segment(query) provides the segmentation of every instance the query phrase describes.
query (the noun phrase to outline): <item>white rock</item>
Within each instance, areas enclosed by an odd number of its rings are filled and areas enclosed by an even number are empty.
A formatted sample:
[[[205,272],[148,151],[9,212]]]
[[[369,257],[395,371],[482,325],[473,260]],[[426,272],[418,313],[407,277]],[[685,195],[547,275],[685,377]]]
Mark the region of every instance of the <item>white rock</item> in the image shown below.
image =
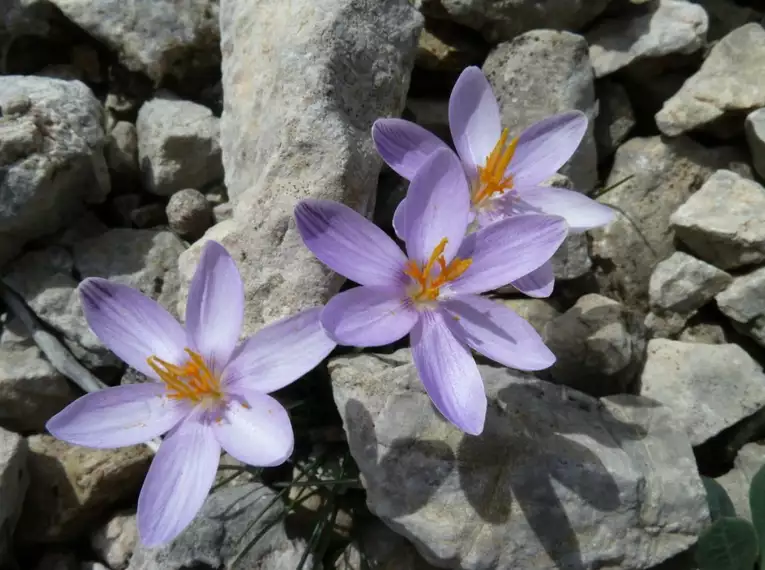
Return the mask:
[[[752,162],[756,171],[761,177],[765,177],[765,108],[760,108],[750,113],[747,117],[745,123],[745,130],[747,142],[752,156]]]
[[[749,335],[765,347],[765,268],[761,268],[748,274],[737,277],[730,286],[716,297],[717,305],[724,314],[730,318],[735,328],[741,332]]]
[[[111,570],[124,570],[128,565],[131,556],[138,541],[137,525],[135,512],[123,512],[114,516],[105,524],[96,530],[91,536],[90,543],[95,553],[108,564]]]
[[[9,556],[15,527],[21,511],[29,481],[27,462],[28,447],[25,439],[19,435],[0,428],[0,528],[4,529],[0,536],[0,568],[10,563]]]

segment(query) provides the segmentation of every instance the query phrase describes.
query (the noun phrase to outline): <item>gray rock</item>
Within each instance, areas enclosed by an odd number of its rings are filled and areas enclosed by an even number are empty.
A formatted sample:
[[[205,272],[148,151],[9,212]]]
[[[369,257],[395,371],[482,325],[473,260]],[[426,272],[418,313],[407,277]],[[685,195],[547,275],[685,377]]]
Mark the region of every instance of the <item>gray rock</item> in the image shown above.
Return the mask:
[[[647,569],[691,546],[708,519],[705,494],[688,440],[666,409],[644,398],[623,395],[597,400],[567,388],[522,376],[507,369],[481,367],[490,403],[484,433],[477,437],[464,435],[437,414],[418,379],[407,348],[390,355],[361,354],[335,358],[329,364],[335,401],[342,417],[350,448],[363,477],[369,508],[387,524],[413,542],[428,562],[437,566],[473,570],[604,568],[617,561],[622,570]]]
[[[716,478],[717,482],[721,484],[731,499],[737,516],[752,521],[749,498],[749,491],[752,479],[757,472],[765,463],[765,450],[759,443],[748,443],[741,448],[735,458],[733,468],[724,475]]]
[[[154,98],[141,106],[136,124],[138,143],[138,156],[146,190],[162,196],[168,196],[185,188],[200,188],[223,177],[219,136],[219,120],[207,107],[188,101],[183,101],[167,98]]]
[[[623,393],[631,391],[645,359],[646,334],[640,317],[617,302],[596,294],[589,294],[580,298],[572,308],[546,325],[544,336],[546,343],[557,359],[550,371],[552,379],[557,383],[566,385],[595,396]]]
[[[628,135],[636,124],[634,113],[626,89],[620,84],[605,78],[595,84],[598,98],[599,112],[594,124],[594,134],[597,147],[597,153],[600,161],[612,155],[621,144],[626,140]]]
[[[747,141],[752,158],[752,162],[755,170],[761,177],[765,177],[765,108],[760,108],[747,115],[745,123],[745,132]]]
[[[117,514],[109,519],[106,523],[97,529],[90,537],[90,544],[96,554],[110,566],[111,570],[123,570],[127,567],[138,540],[136,513],[128,511]]]
[[[291,3],[287,11],[282,0],[265,0],[254,3],[243,0],[223,0],[221,10],[224,104],[221,126],[227,189],[234,206],[234,217],[208,230],[206,237],[220,241],[240,264],[247,297],[243,334],[252,334],[262,324],[324,302],[342,285],[342,279],[325,268],[304,246],[294,226],[293,211],[298,200],[308,197],[339,200],[365,214],[373,212],[375,191],[381,163],[368,133],[375,118],[400,114],[403,108],[423,17],[405,0],[308,0]],[[181,272],[188,278],[194,270],[205,240],[199,240],[180,259]]]
[[[274,491],[252,483],[244,485],[222,488],[212,493],[191,525],[178,537],[166,546],[151,548],[138,544],[127,570],[183,570],[189,568],[212,568],[230,570],[237,568],[245,568],[255,570],[284,570],[296,568],[305,546],[301,539],[292,540],[287,536],[283,523],[279,521],[284,509],[282,502],[268,505],[274,498]],[[260,533],[264,533],[250,549],[245,549]],[[312,557],[309,555],[305,568],[313,568]]]
[[[132,0],[128,2],[116,0],[50,0],[68,18],[92,36],[105,44],[120,57],[121,61],[129,70],[144,73],[157,84],[168,75],[181,79],[194,70],[214,68],[220,62],[219,38],[217,22],[218,0],[195,0],[179,3],[173,0]]]
[[[737,277],[730,286],[716,297],[717,304],[721,311],[730,319],[737,330],[754,338],[761,345],[765,346],[765,268],[760,268],[748,274]]]
[[[592,263],[589,253],[589,248],[586,234],[573,234],[569,235],[551,259],[551,262],[556,280],[565,281],[576,279],[586,275],[592,267]]]
[[[682,241],[699,257],[722,269],[732,269],[765,261],[765,218],[760,214],[765,208],[765,188],[753,181],[727,170],[720,170],[708,179],[698,192],[694,193],[671,217],[671,223],[677,237]]]
[[[509,2],[487,2],[483,0],[420,0],[424,13],[443,18],[445,12],[448,17],[454,21],[477,30],[492,44],[510,40],[527,31],[538,29],[573,30],[580,29],[593,20],[604,10],[611,0],[554,0],[541,3],[535,0],[513,0]]]
[[[27,466],[28,447],[25,439],[21,436],[0,428],[0,530],[0,567],[6,567],[6,563],[10,565],[10,554],[14,530],[21,512],[29,481]]]
[[[36,77],[0,76],[0,173],[0,194],[3,198],[0,204],[0,266],[18,252],[26,241],[51,233],[73,220],[84,208],[84,203],[102,203],[110,189],[108,172],[103,154],[104,134],[102,127],[102,107],[87,86],[77,81],[65,81]]]
[[[544,335],[544,330],[548,323],[559,317],[561,313],[546,299],[524,297],[507,299],[499,298],[495,300],[503,304],[515,312],[530,324],[540,335]]]
[[[704,46],[708,27],[708,17],[704,9],[699,5],[682,0],[660,0],[640,7],[633,8],[622,15],[603,19],[585,35],[590,45],[590,56],[596,77],[602,77],[623,69],[640,60],[656,58],[676,54],[688,54],[698,51]]]
[[[0,36],[7,34],[11,36],[21,36],[25,35],[41,37],[48,37],[52,31],[51,21],[55,16],[55,8],[46,0],[0,0]]]
[[[758,11],[753,7],[744,6],[728,0],[692,0],[696,3],[701,5],[707,13],[709,18],[709,27],[707,38],[709,42],[715,42],[732,31],[750,22],[760,22],[765,17],[765,13]]]
[[[126,176],[134,180],[138,179],[139,175],[138,154],[138,143],[136,127],[132,123],[125,121],[118,121],[111,130],[107,138],[106,151],[106,158],[109,168],[120,177]]]
[[[765,30],[760,24],[750,23],[735,30],[723,38],[711,51],[698,72],[689,78],[678,92],[667,101],[654,118],[661,132],[669,136],[675,136],[697,128],[711,126],[719,136],[729,136],[742,133],[743,125],[736,115],[765,105],[765,77],[761,72],[761,63],[765,57]],[[722,123],[722,119],[729,119],[729,123]]]
[[[733,278],[727,273],[705,262],[682,252],[676,252],[658,264],[651,277],[649,285],[649,303],[652,313],[649,317],[654,317],[650,325],[646,320],[647,327],[655,332],[654,336],[670,336],[680,332],[689,318],[699,309],[730,284]]]
[[[592,68],[590,63],[587,44],[583,37],[571,33],[548,30],[536,30],[524,34],[510,42],[499,45],[490,53],[483,67],[499,102],[503,127],[508,128],[512,136],[518,135],[522,130],[535,122],[557,113],[577,109],[585,113],[590,120],[589,128],[581,145],[568,164],[560,172],[568,176],[579,191],[590,192],[597,182],[597,153],[595,143],[593,122],[597,112]]]
[[[166,208],[166,213],[170,229],[177,233],[181,236],[192,241],[199,239],[210,226],[212,222],[212,208],[203,194],[197,190],[191,189],[184,189],[171,196]]]
[[[438,72],[450,72],[459,73],[466,67],[473,65],[480,65],[484,59],[488,48],[483,42],[469,34],[466,34],[464,28],[446,20],[429,19],[419,38],[418,47],[415,64],[418,68]]]
[[[706,180],[726,158],[723,149],[709,150],[686,138],[668,140],[657,137],[631,139],[617,150],[613,167],[605,185],[609,187],[632,175],[632,178],[600,197],[599,201],[617,209],[615,220],[607,226],[591,230],[592,242],[591,253],[597,266],[596,277],[603,293],[641,310],[647,310],[649,281],[655,265],[674,251],[674,237],[669,223],[670,217]]]
[[[724,344],[727,342],[724,328],[720,324],[700,322],[691,324],[684,329],[678,337],[678,340],[687,343],[713,344]]]
[[[761,366],[740,347],[734,344],[711,345],[687,343],[663,339],[652,339],[648,344],[646,363],[641,377],[642,395],[659,401],[671,409],[675,418],[684,426],[693,445],[698,446],[762,410],[765,405],[765,375]]]

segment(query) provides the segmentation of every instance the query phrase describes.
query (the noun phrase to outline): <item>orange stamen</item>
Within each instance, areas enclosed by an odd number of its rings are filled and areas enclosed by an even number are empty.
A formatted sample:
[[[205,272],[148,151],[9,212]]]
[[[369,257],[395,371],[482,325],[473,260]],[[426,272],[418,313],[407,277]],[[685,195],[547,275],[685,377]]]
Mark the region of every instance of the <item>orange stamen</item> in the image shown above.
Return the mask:
[[[472,203],[477,206],[495,194],[501,194],[513,188],[513,176],[505,173],[514,155],[519,139],[514,137],[506,146],[508,135],[508,130],[504,129],[500,138],[486,160],[485,166],[478,166],[478,178],[475,183],[472,193]]]
[[[418,288],[411,296],[414,301],[419,302],[435,301],[440,293],[440,288],[447,283],[456,279],[462,275],[472,263],[471,259],[454,258],[450,263],[446,264],[443,254],[448,241],[445,237],[434,249],[428,261],[422,270],[415,261],[409,261],[404,272],[413,279]],[[439,270],[437,275],[433,275],[433,269],[437,265]]]
[[[187,348],[185,352],[189,355],[189,359],[182,367],[165,361],[155,356],[147,357],[147,362],[165,384],[170,392],[168,397],[176,399],[188,399],[196,403],[200,402],[205,398],[211,397],[216,399],[222,397],[222,389],[219,379],[210,370],[201,356]]]

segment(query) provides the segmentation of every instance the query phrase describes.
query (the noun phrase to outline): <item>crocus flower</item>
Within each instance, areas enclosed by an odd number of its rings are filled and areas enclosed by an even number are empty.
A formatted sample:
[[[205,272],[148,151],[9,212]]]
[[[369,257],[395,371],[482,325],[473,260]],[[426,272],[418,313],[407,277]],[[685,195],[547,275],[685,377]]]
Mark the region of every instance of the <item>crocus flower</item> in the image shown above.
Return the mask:
[[[406,244],[406,253],[378,227],[353,210],[334,201],[304,200],[294,210],[298,229],[307,247],[328,267],[361,285],[332,297],[320,316],[326,332],[340,344],[364,347],[390,344],[409,334],[415,367],[432,401],[443,416],[468,434],[479,434],[483,430],[487,402],[480,373],[471,353],[470,348],[504,365],[528,371],[547,368],[556,360],[534,329],[509,308],[478,295],[529,273],[549,259],[567,235],[566,221],[559,217],[523,214],[499,222],[466,236],[469,219],[469,196],[460,163],[451,151],[437,150],[413,176],[408,195],[406,214],[399,228]]]
[[[508,216],[534,212],[564,217],[572,232],[579,232],[609,223],[613,216],[611,209],[577,192],[542,185],[572,157],[587,130],[587,117],[579,111],[567,112],[550,117],[532,125],[515,138],[510,139],[507,129],[502,130],[499,106],[488,81],[478,67],[468,67],[462,72],[451,93],[448,112],[452,139],[469,183],[472,217],[475,226],[482,227]],[[434,151],[450,148],[436,136],[418,125],[401,119],[378,119],[373,125],[372,136],[379,153],[388,165],[409,181]],[[514,286],[528,296],[547,297],[553,291],[554,279],[551,265],[547,262],[531,274],[513,282]],[[394,227],[398,235],[407,203],[405,198],[394,213]]]
[[[45,427],[56,437],[73,444],[94,448],[113,448],[143,443],[167,432],[149,470],[138,500],[137,523],[142,543],[151,546],[169,542],[191,522],[202,505],[215,479],[221,448],[240,461],[254,466],[273,466],[283,463],[292,453],[294,436],[287,411],[269,393],[286,386],[316,366],[335,346],[322,329],[319,320],[320,308],[310,309],[265,327],[237,347],[242,324],[244,303],[243,285],[234,261],[220,244],[207,242],[191,284],[187,305],[185,330],[162,306],[132,288],[96,278],[86,279],[79,288],[86,319],[100,340],[124,361],[150,378],[150,382],[114,387],[83,396],[52,418]]]

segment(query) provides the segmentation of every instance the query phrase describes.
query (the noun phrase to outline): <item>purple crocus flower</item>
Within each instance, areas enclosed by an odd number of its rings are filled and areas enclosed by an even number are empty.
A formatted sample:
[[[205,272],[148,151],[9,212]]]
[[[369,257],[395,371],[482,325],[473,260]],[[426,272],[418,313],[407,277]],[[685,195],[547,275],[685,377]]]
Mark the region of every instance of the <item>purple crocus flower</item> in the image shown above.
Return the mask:
[[[185,330],[162,306],[131,288],[93,277],[85,280],[79,287],[86,319],[100,340],[124,361],[150,378],[151,382],[114,387],[82,396],[51,419],[46,427],[53,436],[72,444],[95,448],[113,448],[143,443],[167,432],[149,470],[138,500],[137,523],[142,542],[150,547],[172,540],[194,519],[213,483],[222,449],[240,461],[254,466],[273,466],[283,463],[292,453],[294,437],[287,411],[268,393],[278,390],[314,368],[336,345],[324,332],[319,322],[320,308],[310,309],[268,326],[237,346],[243,320],[244,298],[243,285],[234,261],[220,244],[207,242],[192,282],[187,302]]]
[[[460,75],[451,94],[449,104],[449,124],[456,150],[469,182],[472,217],[476,227],[483,227],[505,217],[527,213],[538,213],[562,216],[573,233],[608,224],[614,215],[611,209],[577,192],[542,185],[569,160],[578,147],[587,129],[587,117],[579,111],[561,113],[534,124],[510,141],[507,129],[502,130],[499,106],[488,81],[478,67],[468,67]],[[409,181],[434,151],[449,148],[443,141],[419,125],[400,119],[378,119],[373,125],[372,136],[379,153],[388,165]],[[545,297],[552,293],[554,282],[552,266],[548,262],[530,274],[511,283],[528,296]],[[405,198],[394,213],[394,228],[399,236],[407,202]]]
[[[470,348],[504,365],[528,371],[548,368],[556,359],[533,328],[509,308],[478,295],[532,272],[551,257],[567,235],[566,221],[557,216],[521,215],[506,219],[466,236],[469,219],[469,194],[460,163],[452,152],[440,149],[427,159],[412,179],[408,195],[406,214],[399,228],[406,244],[406,253],[378,227],[348,207],[332,201],[304,200],[294,210],[298,229],[307,247],[328,267],[361,285],[332,297],[320,317],[325,330],[340,344],[362,347],[386,345],[410,334],[414,364],[428,393],[438,410],[450,421],[467,433],[478,434],[483,431],[487,402],[479,370],[471,354]]]

